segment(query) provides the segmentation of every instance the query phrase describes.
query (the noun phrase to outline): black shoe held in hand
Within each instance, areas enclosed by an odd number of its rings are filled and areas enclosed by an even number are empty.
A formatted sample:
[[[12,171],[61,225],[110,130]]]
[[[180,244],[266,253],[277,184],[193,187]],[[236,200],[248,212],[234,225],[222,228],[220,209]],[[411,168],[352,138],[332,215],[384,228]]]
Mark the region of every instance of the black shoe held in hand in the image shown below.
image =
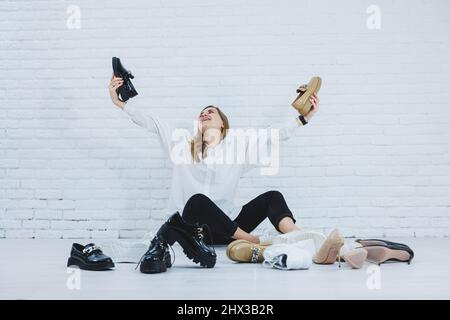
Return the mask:
[[[114,267],[112,259],[104,254],[99,247],[92,243],[88,244],[85,246],[77,243],[73,243],[70,256],[67,263],[67,267],[74,266],[78,266],[79,268],[84,270],[99,271],[107,270]]]
[[[132,98],[138,94],[130,80],[135,78],[134,77],[131,72],[125,69],[121,63],[120,59],[116,57],[112,57],[112,64],[114,76],[119,77],[123,79],[123,85],[117,88],[117,92],[121,101],[125,102],[129,99]]]
[[[158,232],[158,235],[165,239],[169,245],[173,245],[173,243],[177,241],[182,247],[184,252],[188,258],[199,264],[203,267],[211,268],[215,265],[217,256],[213,248],[206,245],[203,240],[205,231],[209,231],[208,226],[204,225],[201,226],[198,224],[191,225],[185,222],[178,212],[176,212],[162,225]]]
[[[166,272],[165,271],[172,266],[171,258],[168,244],[163,238],[159,236],[155,236],[151,242],[150,246],[146,253],[143,255],[138,264],[142,273],[149,273],[149,274]]]

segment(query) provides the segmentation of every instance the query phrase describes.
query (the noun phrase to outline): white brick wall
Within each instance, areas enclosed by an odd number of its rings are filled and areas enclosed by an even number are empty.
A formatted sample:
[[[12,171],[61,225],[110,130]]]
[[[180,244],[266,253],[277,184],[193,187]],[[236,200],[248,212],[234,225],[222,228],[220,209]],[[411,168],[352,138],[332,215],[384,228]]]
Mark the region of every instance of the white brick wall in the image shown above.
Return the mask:
[[[302,226],[327,231],[338,225],[347,236],[450,236],[450,38],[449,1],[400,0],[296,1],[241,0],[148,1],[2,1],[0,7],[0,97],[0,237],[22,238],[137,237],[161,224],[168,193],[170,167],[157,142],[129,120],[125,114],[110,103],[106,87],[111,73],[111,56],[118,55],[137,77],[134,82],[139,92],[136,102],[146,112],[163,116],[193,118],[207,104],[217,104],[228,114],[232,126],[267,125],[276,118],[296,115],[290,105],[298,85],[313,75],[321,75],[324,81],[321,97],[321,108],[314,120],[281,147],[281,168],[278,175],[264,178],[255,171],[241,179],[238,202],[245,202],[271,188],[283,193]],[[381,30],[369,30],[366,25],[368,6],[373,4],[381,8]],[[78,5],[81,10],[81,29],[67,29],[68,5]]]

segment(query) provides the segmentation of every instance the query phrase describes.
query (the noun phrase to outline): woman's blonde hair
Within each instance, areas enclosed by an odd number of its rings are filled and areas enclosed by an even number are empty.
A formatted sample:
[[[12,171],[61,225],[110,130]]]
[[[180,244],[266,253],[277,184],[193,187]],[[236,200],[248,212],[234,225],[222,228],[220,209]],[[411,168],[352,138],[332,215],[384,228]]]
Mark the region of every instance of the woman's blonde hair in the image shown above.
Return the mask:
[[[193,162],[200,162],[199,154],[201,153],[203,160],[207,155],[207,144],[203,140],[203,135],[201,131],[197,128],[197,132],[194,136],[190,142],[190,146],[191,154]],[[215,108],[217,111],[223,122],[223,126],[221,129],[221,135],[220,142],[226,137],[229,127],[229,122],[227,116],[217,107],[213,105],[210,105],[202,109],[202,111],[208,108]]]

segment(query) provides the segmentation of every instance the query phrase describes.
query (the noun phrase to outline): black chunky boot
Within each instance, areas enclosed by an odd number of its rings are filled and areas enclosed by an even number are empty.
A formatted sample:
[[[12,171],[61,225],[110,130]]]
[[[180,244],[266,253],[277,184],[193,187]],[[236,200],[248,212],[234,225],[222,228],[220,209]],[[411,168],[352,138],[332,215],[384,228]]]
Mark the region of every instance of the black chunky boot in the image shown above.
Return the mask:
[[[143,273],[159,273],[166,272],[166,270],[172,266],[170,253],[169,248],[167,243],[164,239],[159,236],[155,236],[151,242],[150,246],[146,253],[142,257],[140,261],[140,271]]]
[[[170,245],[177,241],[182,247],[184,252],[188,258],[199,264],[203,267],[211,268],[215,265],[217,256],[213,248],[206,245],[203,240],[205,229],[209,228],[206,224],[201,226],[198,224],[190,225],[184,221],[178,212],[176,211],[158,231],[158,235],[165,239],[168,243]]]

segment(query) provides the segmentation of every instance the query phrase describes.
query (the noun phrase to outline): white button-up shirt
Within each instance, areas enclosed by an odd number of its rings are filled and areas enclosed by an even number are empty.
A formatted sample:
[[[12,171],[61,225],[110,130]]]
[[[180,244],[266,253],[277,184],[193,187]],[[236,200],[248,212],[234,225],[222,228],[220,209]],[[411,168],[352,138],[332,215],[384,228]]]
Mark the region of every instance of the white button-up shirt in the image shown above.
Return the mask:
[[[217,145],[207,150],[207,157],[194,164],[192,160],[189,141],[192,136],[186,128],[175,128],[170,122],[153,115],[143,113],[128,100],[123,109],[134,123],[144,128],[157,136],[164,151],[171,158],[173,165],[170,194],[168,203],[166,207],[168,215],[178,210],[181,214],[186,203],[191,196],[197,193],[201,193],[207,196],[225,213],[232,219],[236,218],[242,209],[242,205],[235,205],[234,200],[239,180],[242,174],[252,168],[261,166],[261,163],[253,163],[249,161],[227,161],[223,154],[238,154],[243,159],[247,159],[258,152],[258,147],[264,146],[271,149],[275,141],[285,140],[293,135],[297,127],[301,126],[301,122],[297,118],[293,118],[277,126],[270,126],[269,129],[274,129],[279,133],[274,136],[267,134],[263,137],[258,136],[258,143],[247,138],[238,148],[235,139],[229,138],[229,136],[235,137],[243,134],[228,135]]]

